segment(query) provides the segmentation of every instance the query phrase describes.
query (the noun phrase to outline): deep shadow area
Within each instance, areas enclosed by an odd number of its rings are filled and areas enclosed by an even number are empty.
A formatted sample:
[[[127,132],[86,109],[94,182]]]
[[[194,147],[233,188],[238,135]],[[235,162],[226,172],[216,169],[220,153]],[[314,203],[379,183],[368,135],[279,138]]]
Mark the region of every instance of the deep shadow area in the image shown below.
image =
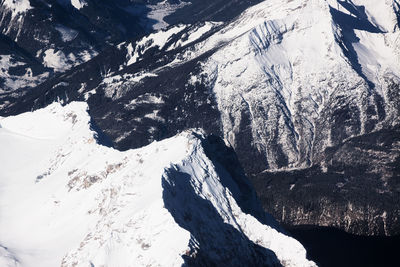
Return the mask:
[[[166,170],[162,179],[164,206],[170,212],[177,224],[191,233],[191,239],[188,245],[189,249],[183,257],[186,266],[240,266],[244,264],[248,266],[281,266],[275,254],[271,251],[254,243],[245,235],[229,224],[225,223],[210,201],[202,198],[195,192],[192,184],[190,175],[179,169],[179,166],[173,166]]]
[[[272,216],[264,211],[251,182],[247,177],[241,165],[238,157],[235,151],[232,147],[227,147],[224,142],[223,139],[218,136],[211,134],[207,138],[202,140],[202,145],[207,157],[212,161],[218,174],[219,174],[221,184],[225,187],[229,189],[238,205],[242,211],[253,216],[259,221],[264,224],[267,224],[281,233],[283,230]]]
[[[95,136],[96,142],[101,145],[104,146],[111,148],[113,147],[113,145],[112,141],[97,125],[94,120],[91,119],[90,122],[90,129],[96,132]]]
[[[321,267],[385,267],[399,266],[399,261],[398,254],[400,246],[400,236],[390,237],[378,237],[356,236],[334,228],[309,226],[300,226],[293,228],[287,228],[294,238],[300,241],[307,250],[307,257],[315,262]]]

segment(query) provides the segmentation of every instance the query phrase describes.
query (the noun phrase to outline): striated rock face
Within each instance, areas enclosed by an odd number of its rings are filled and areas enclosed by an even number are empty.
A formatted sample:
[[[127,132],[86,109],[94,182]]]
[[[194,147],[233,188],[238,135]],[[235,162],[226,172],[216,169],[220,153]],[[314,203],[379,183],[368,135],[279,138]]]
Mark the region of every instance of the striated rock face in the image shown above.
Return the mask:
[[[247,9],[239,16],[227,22],[204,22],[174,25],[135,41],[122,43],[102,53],[93,60],[42,84],[31,91],[20,94],[0,96],[2,103],[1,115],[15,114],[47,105],[55,100],[65,103],[75,100],[87,100],[93,120],[112,140],[116,148],[123,150],[143,146],[153,141],[169,137],[188,128],[203,128],[206,133],[222,136],[227,144],[234,148],[246,173],[253,181],[266,209],[287,224],[311,224],[336,226],[351,232],[361,234],[391,235],[398,234],[399,194],[398,180],[400,97],[400,21],[398,1],[323,1],[272,1],[263,2]]]
[[[195,266],[214,265],[241,266],[250,264],[256,266],[317,266],[306,259],[306,252],[300,243],[285,234],[272,217],[264,212],[257,199],[255,191],[240,168],[233,150],[225,147],[223,141],[216,137],[207,138],[200,132],[188,131],[160,142],[155,142],[143,148],[121,152],[99,144],[101,137],[92,130],[86,104],[74,102],[64,107],[59,104],[53,104],[44,109],[0,119],[0,137],[2,170],[0,176],[0,262],[5,266],[146,266]]]
[[[373,13],[369,20],[361,7],[354,6],[348,7],[339,1],[339,8],[324,1],[313,1],[306,3],[299,1],[291,1],[285,5],[269,1],[248,10],[235,22],[225,28],[224,36],[234,35],[235,38],[212,55],[204,64],[203,70],[210,78],[222,117],[223,130],[226,141],[240,149],[243,144],[242,132],[248,130],[252,132],[245,145],[253,147],[263,155],[263,164],[251,165],[253,173],[264,169],[273,170],[304,167],[321,162],[324,149],[329,146],[336,146],[348,138],[392,126],[398,123],[398,109],[392,109],[389,103],[398,101],[387,97],[392,83],[399,84],[400,56],[397,50],[399,31],[394,25],[373,25]],[[388,6],[381,9],[393,16],[394,11]],[[213,41],[212,37],[205,44]],[[351,37],[358,38],[357,42]]]

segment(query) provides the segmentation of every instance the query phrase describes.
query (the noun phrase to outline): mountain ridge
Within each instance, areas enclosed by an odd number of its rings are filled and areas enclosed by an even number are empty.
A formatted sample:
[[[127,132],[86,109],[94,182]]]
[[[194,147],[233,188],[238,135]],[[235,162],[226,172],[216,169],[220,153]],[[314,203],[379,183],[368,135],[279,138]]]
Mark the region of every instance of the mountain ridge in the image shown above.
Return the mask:
[[[52,266],[59,264],[66,266],[106,265],[111,266],[146,264],[169,266],[208,264],[220,263],[235,266],[251,263],[261,266],[316,266],[306,259],[306,252],[300,243],[284,234],[274,219],[265,213],[258,202],[254,189],[238,170],[234,179],[219,161],[231,157],[230,162],[237,165],[228,148],[225,152],[219,148],[224,143],[214,138],[207,138],[200,132],[186,131],[174,137],[139,149],[122,152],[96,144],[96,132],[90,129],[90,120],[85,103],[73,102],[63,107],[56,103],[40,110],[0,119],[0,131],[2,147],[6,148],[0,155],[1,162],[6,163],[1,173],[0,186],[1,213],[0,226],[0,261],[8,266]]]

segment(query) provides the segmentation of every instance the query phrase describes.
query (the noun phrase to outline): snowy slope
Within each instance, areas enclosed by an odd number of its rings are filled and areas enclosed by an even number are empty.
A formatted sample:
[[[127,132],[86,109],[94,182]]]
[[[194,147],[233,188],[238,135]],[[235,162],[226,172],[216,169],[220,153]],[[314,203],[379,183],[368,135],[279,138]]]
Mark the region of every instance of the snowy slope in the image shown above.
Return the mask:
[[[324,138],[319,139],[317,131],[326,131],[318,123],[326,110],[337,109],[344,104],[358,111],[357,126],[347,122],[344,138],[365,133],[380,127],[376,121],[380,107],[380,98],[387,100],[388,86],[390,80],[399,81],[400,73],[400,34],[396,14],[399,6],[397,1],[380,1],[377,6],[374,1],[357,1],[349,2],[316,0],[314,1],[266,1],[247,10],[236,20],[194,48],[187,51],[185,62],[217,47],[223,46],[203,64],[203,72],[198,76],[207,75],[215,93],[222,116],[225,139],[237,148],[237,137],[241,126],[249,120],[252,131],[252,142],[247,143],[264,154],[269,169],[273,169],[309,166],[315,159],[313,152],[338,143],[344,139],[336,140],[335,133],[324,133]],[[392,119],[389,114],[396,113],[396,110],[385,109],[390,125]],[[339,97],[346,99],[344,103],[338,103],[334,100]]]
[[[46,108],[12,117],[0,118],[0,160],[2,167],[0,173],[0,263],[4,266],[116,266],[179,266],[184,263],[193,264],[223,263],[232,266],[243,264],[296,266],[314,266],[305,257],[306,252],[300,243],[258,220],[250,214],[245,214],[234,197],[238,188],[231,176],[208,158],[204,147],[205,137],[200,133],[187,131],[172,138],[153,143],[143,148],[121,152],[97,143],[98,137],[91,127],[86,103],[74,102],[64,107],[55,103]],[[255,211],[260,204],[253,201],[252,205]]]

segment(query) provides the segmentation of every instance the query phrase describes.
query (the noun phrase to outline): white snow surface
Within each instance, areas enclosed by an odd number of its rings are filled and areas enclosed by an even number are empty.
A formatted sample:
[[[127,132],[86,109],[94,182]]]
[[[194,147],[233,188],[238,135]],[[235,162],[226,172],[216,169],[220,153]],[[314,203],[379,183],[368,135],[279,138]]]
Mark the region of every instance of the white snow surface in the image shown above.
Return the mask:
[[[70,53],[67,55],[62,51],[51,48],[44,51],[43,56],[43,62],[45,66],[51,68],[56,72],[62,72],[87,61],[94,57],[98,54],[95,50],[91,49],[92,50],[83,50],[76,54]],[[67,36],[61,37],[66,41]]]
[[[77,9],[79,10],[83,8],[83,7],[87,5],[87,2],[84,0],[71,0],[71,5]]]
[[[179,199],[187,197],[188,202],[173,206],[178,215],[181,207],[189,205],[189,210],[208,210],[204,203],[212,204],[218,215],[209,218],[209,222],[201,228],[218,244],[229,247],[234,245],[219,237],[221,225],[229,225],[258,245],[273,251],[284,266],[315,266],[305,259],[306,252],[299,242],[258,221],[250,215],[242,212],[228,188],[223,187],[212,163],[206,156],[201,143],[201,133],[186,132],[160,142],[155,142],[143,148],[121,152],[96,143],[96,133],[92,131],[86,103],[74,102],[63,107],[55,103],[43,109],[12,117],[0,118],[0,161],[2,165],[0,172],[0,266],[179,266],[183,264],[183,255],[188,253],[189,242],[198,243],[189,231],[180,226],[168,207],[173,203],[165,197],[167,184],[172,188],[176,185],[187,184],[192,192],[176,191],[176,195]],[[173,175],[176,170],[186,175]],[[225,224],[217,223],[221,219]]]
[[[158,49],[163,49],[168,41],[174,34],[178,33],[183,30],[188,26],[185,25],[178,25],[167,29],[158,31],[147,36],[143,38],[134,44],[135,46],[134,48],[132,42],[127,45],[127,64],[128,66],[138,61],[141,55],[142,55],[149,49],[154,47],[158,47]]]
[[[68,60],[64,53],[61,50],[55,51],[55,49],[49,49],[44,52],[44,54],[43,61],[45,66],[48,67],[52,68],[56,71],[61,71],[65,70],[69,68]]]
[[[24,13],[33,8],[30,5],[30,1],[28,0],[2,0],[0,5],[4,5],[8,7],[12,12],[12,17],[14,17],[18,15],[19,14]]]
[[[330,99],[341,95],[356,105],[361,114],[361,133],[364,132],[366,112],[364,103],[375,101],[367,97],[370,93],[370,84],[374,84],[374,89],[384,98],[388,88],[382,78],[398,80],[400,76],[400,32],[396,16],[400,10],[398,0],[375,1],[371,0],[339,1],[335,0],[268,0],[249,8],[236,19],[208,38],[178,55],[171,65],[181,64],[197,57],[211,50],[219,48],[203,65],[203,71],[197,79],[206,76],[216,96],[222,119],[225,139],[229,144],[236,145],[235,135],[239,132],[244,109],[248,110],[252,131],[252,143],[260,152],[264,153],[270,169],[279,169],[277,152],[267,149],[276,139],[284,152],[288,162],[285,168],[295,168],[308,166],[313,160],[311,152],[315,135],[315,126],[323,110],[329,105]],[[342,6],[347,4],[349,10],[356,9],[361,14],[359,19]],[[329,137],[324,139],[324,147],[332,145]],[[386,114],[397,114],[387,109]],[[340,13],[336,19],[331,13]],[[353,55],[349,57],[346,51]]]

